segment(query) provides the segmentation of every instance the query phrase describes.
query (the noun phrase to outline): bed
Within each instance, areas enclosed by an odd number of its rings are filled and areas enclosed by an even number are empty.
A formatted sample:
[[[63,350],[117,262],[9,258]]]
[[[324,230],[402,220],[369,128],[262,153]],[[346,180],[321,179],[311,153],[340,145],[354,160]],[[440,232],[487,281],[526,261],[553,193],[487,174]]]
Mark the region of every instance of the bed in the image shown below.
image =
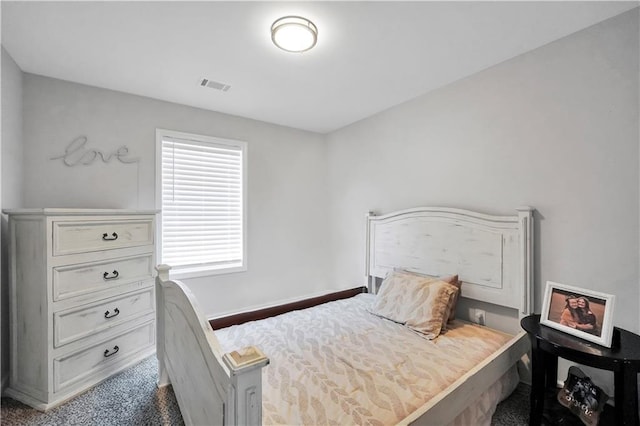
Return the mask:
[[[475,418],[479,406],[490,417],[497,401],[514,388],[514,366],[529,349],[525,332],[505,333],[459,320],[446,323],[446,330],[434,339],[425,339],[403,325],[370,313],[384,290],[382,283],[400,267],[405,273],[438,276],[456,273],[462,282],[459,316],[467,316],[469,307],[478,302],[484,310],[496,305],[501,314],[508,310],[514,322],[532,312],[533,209],[526,207],[509,216],[498,216],[451,208],[416,208],[380,215],[369,214],[367,218],[365,275],[369,293],[254,322],[239,324],[213,332],[209,319],[204,318],[193,295],[183,283],[169,279],[169,266],[159,264],[156,290],[158,319],[157,354],[159,362],[159,386],[172,385],[186,424],[244,425],[271,424],[464,424]],[[334,417],[334,411],[344,412],[347,417]]]

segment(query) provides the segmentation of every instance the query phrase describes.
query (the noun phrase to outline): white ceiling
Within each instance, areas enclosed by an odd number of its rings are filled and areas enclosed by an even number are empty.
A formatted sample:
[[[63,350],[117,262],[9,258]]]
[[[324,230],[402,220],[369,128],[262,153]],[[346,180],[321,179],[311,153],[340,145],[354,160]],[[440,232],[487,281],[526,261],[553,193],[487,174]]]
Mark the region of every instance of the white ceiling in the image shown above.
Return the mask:
[[[327,133],[574,32],[637,6],[636,2],[321,2],[19,2],[2,1],[2,43],[23,71],[207,109],[322,133]],[[313,21],[319,29],[318,45],[308,53],[292,54],[280,50],[271,43],[269,29],[273,21],[283,15],[302,15]],[[198,84],[201,77],[232,85],[228,92],[202,88]]]

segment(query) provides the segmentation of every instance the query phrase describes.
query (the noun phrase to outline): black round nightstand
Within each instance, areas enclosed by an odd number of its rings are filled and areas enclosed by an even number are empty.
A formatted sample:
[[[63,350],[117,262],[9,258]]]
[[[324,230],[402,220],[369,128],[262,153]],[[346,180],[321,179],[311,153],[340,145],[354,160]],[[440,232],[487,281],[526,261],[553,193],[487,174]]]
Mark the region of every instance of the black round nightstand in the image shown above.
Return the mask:
[[[521,319],[521,326],[528,333],[532,347],[532,388],[531,392],[530,425],[541,425],[544,407],[545,389],[557,386],[557,361],[559,357],[585,365],[614,372],[615,412],[615,425],[639,425],[637,375],[640,371],[640,336],[623,329],[614,328],[612,348],[608,348],[586,341],[540,324],[540,315],[531,315]]]

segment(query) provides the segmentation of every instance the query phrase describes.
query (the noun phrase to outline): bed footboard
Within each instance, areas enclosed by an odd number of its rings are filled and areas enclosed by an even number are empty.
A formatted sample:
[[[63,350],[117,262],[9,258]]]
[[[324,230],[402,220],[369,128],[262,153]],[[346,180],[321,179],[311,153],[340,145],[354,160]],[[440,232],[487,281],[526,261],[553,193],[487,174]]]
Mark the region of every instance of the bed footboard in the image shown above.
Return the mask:
[[[157,353],[159,369],[158,387],[172,384],[185,424],[190,425],[215,424],[220,425],[262,425],[262,368],[270,362],[257,348],[246,348],[223,355],[216,337],[207,320],[201,313],[193,295],[182,282],[169,280],[169,265],[159,265],[156,269],[158,273],[156,280],[157,314]]]

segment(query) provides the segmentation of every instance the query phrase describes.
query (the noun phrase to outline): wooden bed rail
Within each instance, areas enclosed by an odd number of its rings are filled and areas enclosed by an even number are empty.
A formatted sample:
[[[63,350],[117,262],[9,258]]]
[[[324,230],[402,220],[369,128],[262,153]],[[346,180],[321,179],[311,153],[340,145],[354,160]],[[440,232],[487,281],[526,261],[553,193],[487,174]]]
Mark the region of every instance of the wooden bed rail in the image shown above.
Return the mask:
[[[231,326],[264,319],[282,314],[287,312],[304,309],[333,301],[349,298],[362,293],[367,293],[367,288],[362,286],[328,294],[280,305],[252,311],[244,312],[227,316],[209,319],[209,322],[214,331]]]

